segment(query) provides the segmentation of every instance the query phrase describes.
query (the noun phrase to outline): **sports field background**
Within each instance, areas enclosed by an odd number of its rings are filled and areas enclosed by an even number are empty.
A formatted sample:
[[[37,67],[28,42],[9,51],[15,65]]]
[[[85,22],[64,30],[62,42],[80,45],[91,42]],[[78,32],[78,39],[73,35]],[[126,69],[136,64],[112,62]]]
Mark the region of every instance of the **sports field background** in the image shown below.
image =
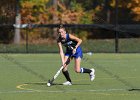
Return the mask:
[[[53,77],[53,76],[59,68],[61,64],[60,58],[58,54],[0,54],[0,100],[139,100],[140,96],[140,53],[132,54],[112,54],[96,53],[92,55],[85,54],[82,63],[81,67],[91,68],[95,68],[96,72],[96,77],[94,81],[90,82],[88,74],[79,74],[75,73],[73,68],[74,62],[72,61],[69,67],[69,71],[73,82],[73,86],[64,86],[60,84],[66,80],[61,73],[55,81],[56,85],[49,87],[46,86],[47,80]]]
[[[140,100],[140,0],[1,0],[0,3],[0,69],[0,100]],[[61,85],[65,80],[64,76],[61,73],[55,81],[55,85],[47,88],[47,81],[53,77],[62,64],[58,53],[59,49],[56,42],[57,36],[57,29],[62,23],[67,32],[74,35],[83,40],[81,45],[84,55],[81,66],[87,68],[94,68],[96,71],[96,77],[94,81],[90,83],[89,75],[74,73],[74,61],[71,62],[69,69],[73,84],[72,86],[65,86]]]

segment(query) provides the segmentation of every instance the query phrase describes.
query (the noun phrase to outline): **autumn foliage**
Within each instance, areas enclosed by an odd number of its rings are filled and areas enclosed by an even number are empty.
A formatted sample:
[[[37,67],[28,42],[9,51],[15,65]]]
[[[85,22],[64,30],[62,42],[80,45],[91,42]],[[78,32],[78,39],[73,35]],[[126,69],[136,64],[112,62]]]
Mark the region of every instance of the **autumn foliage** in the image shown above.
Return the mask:
[[[67,5],[67,2],[71,0],[68,0],[21,0],[21,11],[22,19],[23,23],[27,23],[44,24],[55,24],[59,23],[70,24],[90,24],[94,23],[95,14],[98,13],[104,14],[104,12],[103,10],[105,6],[104,2],[101,0],[94,3],[98,3],[97,4],[93,9],[91,6],[91,8],[87,10],[85,5],[91,5],[92,7],[93,0],[86,0],[88,1],[82,0],[72,0]],[[119,8],[125,9],[129,9],[130,10],[130,14],[134,15],[132,19],[135,21],[139,21],[140,19],[140,0],[118,0],[119,4]],[[108,1],[108,8],[111,10],[115,9],[115,0],[106,0]],[[57,3],[54,5],[52,1],[56,1]],[[104,6],[102,5],[103,3],[104,5]]]
[[[116,3],[115,0],[16,0],[18,1],[20,1],[19,5],[20,5],[21,22],[22,24],[26,23],[33,24],[114,24],[115,20],[115,7]],[[140,21],[140,0],[118,0],[118,14],[119,20],[118,20],[120,24],[139,23]],[[17,2],[14,0],[1,0],[0,3],[0,18],[1,24],[12,24],[15,22],[16,8],[15,9]],[[46,38],[51,37],[53,33],[53,29],[42,28],[44,29],[30,29],[29,32],[29,38],[33,39],[42,38]],[[85,40],[89,37],[90,34],[93,34],[93,31],[89,29],[87,30],[76,29],[75,31],[76,35],[79,35],[79,37]],[[25,38],[25,32],[21,32],[21,35],[24,40]],[[11,37],[14,35],[10,36]]]

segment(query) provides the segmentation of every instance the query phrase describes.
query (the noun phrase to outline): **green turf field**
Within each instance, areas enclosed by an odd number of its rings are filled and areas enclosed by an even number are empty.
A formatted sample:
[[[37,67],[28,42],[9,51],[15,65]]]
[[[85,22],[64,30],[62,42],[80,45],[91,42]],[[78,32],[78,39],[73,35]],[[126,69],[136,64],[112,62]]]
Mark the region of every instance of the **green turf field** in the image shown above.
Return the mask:
[[[89,76],[86,74],[79,74],[75,73],[73,68],[74,62],[72,61],[69,67],[69,71],[73,82],[73,86],[65,86],[61,85],[65,80],[62,74],[62,72],[55,81],[56,85],[49,87],[46,86],[46,81],[51,78],[56,72],[59,68],[61,64],[60,58],[58,54],[0,54],[0,100],[139,100],[140,98],[140,54],[94,54],[90,56],[85,54],[82,62],[82,66],[89,68],[95,68],[96,72],[96,79],[92,82],[89,81]]]

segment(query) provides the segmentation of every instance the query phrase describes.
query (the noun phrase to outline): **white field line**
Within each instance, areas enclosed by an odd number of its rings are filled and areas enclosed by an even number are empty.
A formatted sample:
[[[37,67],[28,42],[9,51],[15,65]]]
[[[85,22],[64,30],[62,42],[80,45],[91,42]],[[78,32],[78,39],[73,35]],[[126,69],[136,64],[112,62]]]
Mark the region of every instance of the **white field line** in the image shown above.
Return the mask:
[[[0,91],[0,94],[6,94],[10,93],[8,94],[15,93],[26,93],[31,92],[36,92],[34,91],[21,90],[17,90],[13,91],[11,90],[9,91]]]
[[[39,92],[44,93],[42,92],[55,93],[65,93],[63,92],[68,93],[79,92],[77,93],[82,92],[105,92],[118,91],[126,91],[126,89],[103,89],[89,90],[40,90],[30,89],[26,89],[24,90],[17,90],[11,91],[13,90],[9,91],[0,91],[0,94],[6,94],[19,93],[26,93]],[[49,86],[49,88],[50,88],[50,87]]]
[[[115,79],[117,78],[109,77],[95,77],[97,81],[98,80],[110,80]],[[136,79],[138,77],[121,77],[121,79]],[[81,79],[77,80],[73,80],[76,81],[81,81],[90,80],[88,79]]]

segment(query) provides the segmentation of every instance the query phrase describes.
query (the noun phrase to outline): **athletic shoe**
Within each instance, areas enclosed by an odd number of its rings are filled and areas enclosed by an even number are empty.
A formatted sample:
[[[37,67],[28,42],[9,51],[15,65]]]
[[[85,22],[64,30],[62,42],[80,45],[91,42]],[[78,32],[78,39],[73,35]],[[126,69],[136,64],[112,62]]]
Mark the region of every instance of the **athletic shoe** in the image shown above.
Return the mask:
[[[93,68],[89,70],[93,71],[88,75],[90,75],[90,79],[92,82],[95,78],[95,70]]]
[[[72,83],[68,81],[67,81],[62,84],[64,85],[72,85]]]

